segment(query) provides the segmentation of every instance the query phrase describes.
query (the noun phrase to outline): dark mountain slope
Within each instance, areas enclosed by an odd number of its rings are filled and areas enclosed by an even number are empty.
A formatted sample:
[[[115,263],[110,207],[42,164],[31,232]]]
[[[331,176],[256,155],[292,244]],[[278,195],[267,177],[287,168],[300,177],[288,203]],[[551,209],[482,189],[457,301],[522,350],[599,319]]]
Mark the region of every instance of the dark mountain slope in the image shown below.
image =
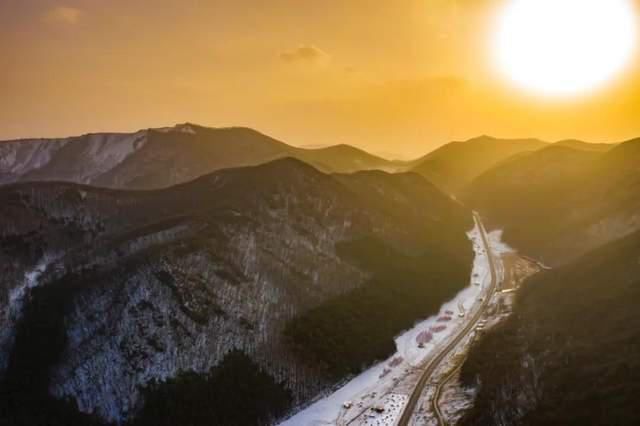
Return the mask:
[[[502,140],[484,136],[464,142],[453,142],[442,147],[427,155],[413,164],[411,170],[422,175],[444,191],[455,194],[462,189],[476,177],[502,161],[522,152],[532,151],[542,148],[548,144],[535,139],[513,140]]]
[[[463,424],[550,425],[634,425],[640,422],[637,397],[640,392],[640,316],[637,308],[640,301],[640,232],[590,253],[566,266],[536,276],[529,280],[518,300],[514,314],[503,326],[492,332],[474,348],[463,370],[463,375],[468,384],[481,383],[476,405]]]
[[[369,205],[373,206],[398,220],[405,220],[407,212],[399,211],[397,205],[401,205],[413,211],[411,217],[417,218],[420,222],[407,224],[409,229],[421,229],[423,238],[427,242],[440,250],[448,251],[455,257],[460,244],[457,234],[458,221],[449,221],[446,216],[454,218],[459,216],[457,203],[419,175],[414,173],[406,173],[391,175],[378,171],[370,172],[361,172],[350,175],[335,175],[335,177],[354,192],[360,198]],[[429,199],[429,207],[425,209],[423,204],[415,204],[412,200],[419,200],[425,197]],[[394,201],[389,204],[389,199]]]
[[[438,312],[440,300],[450,298],[459,287],[457,283],[466,281],[469,276],[470,252],[463,247],[459,237],[460,222],[448,220],[459,216],[458,205],[431,185],[415,185],[425,179],[416,174],[400,174],[390,176],[381,172],[361,172],[354,175],[337,176],[368,208],[400,221],[416,219],[420,222],[405,222],[407,229],[412,229],[422,242],[418,251],[409,255],[400,248],[404,245],[397,242],[386,244],[378,236],[366,236],[339,244],[338,249],[340,254],[372,273],[366,285],[327,301],[288,324],[286,331],[298,354],[324,369],[335,379],[358,372],[373,360],[383,359],[395,350],[395,343],[388,337],[412,326],[426,311]],[[412,203],[427,194],[430,201],[429,207]],[[398,204],[414,210],[411,214],[397,209]],[[378,227],[378,235],[390,235],[387,229]]]
[[[243,128],[208,128],[191,124],[182,124],[171,128],[143,130],[132,134],[95,134],[62,139],[43,139],[0,142],[0,183],[7,183],[31,181],[65,181],[112,188],[139,189],[163,188],[188,181],[220,169],[261,164],[280,158],[293,157],[300,159],[326,172],[350,172],[373,169],[396,170],[398,165],[347,145],[311,150],[293,147],[251,129]]]
[[[511,244],[527,253],[540,257],[551,264],[564,262],[600,245],[624,236],[640,228],[640,168],[640,141],[635,140],[624,143],[605,153],[583,151],[556,146],[527,155],[522,156],[500,165],[478,177],[465,191],[465,199],[469,206],[482,212],[489,220],[491,224],[505,229],[505,237]]]
[[[83,413],[94,413],[103,420],[125,421],[140,411],[144,398],[159,402],[157,395],[203,391],[224,400],[226,392],[240,400],[253,394],[241,383],[227,383],[227,378],[240,375],[274,397],[273,412],[258,403],[245,408],[258,417],[229,424],[261,424],[282,414],[283,407],[300,404],[381,356],[395,335],[419,316],[427,316],[445,299],[467,284],[472,254],[465,232],[472,226],[471,214],[417,175],[391,175],[379,172],[365,172],[354,175],[327,175],[298,160],[285,159],[259,166],[220,171],[179,186],[153,191],[117,191],[63,183],[14,184],[0,188],[0,219],[0,261],[5,273],[0,294],[2,367],[7,366],[3,391],[12,396],[0,410],[9,422],[19,419],[28,424],[49,409],[54,419],[59,408],[46,398],[49,394],[76,404]],[[301,340],[284,332],[293,324],[302,323],[309,313],[338,302],[354,310],[359,291],[390,313],[398,311],[394,299],[378,297],[381,286],[397,290],[416,305],[399,318],[374,317],[366,325],[376,332],[376,339],[357,347],[360,352],[346,371],[328,370],[307,353],[298,350]],[[196,424],[216,424],[234,414],[230,403],[213,410],[202,406],[203,417]],[[152,423],[161,417],[155,402],[141,417]],[[210,380],[214,377],[225,377],[225,390]],[[342,338],[330,330],[324,330],[330,341]],[[410,277],[398,281],[395,274],[410,272]],[[15,407],[42,407],[26,413]],[[355,339],[344,348],[355,353]],[[240,351],[240,357],[227,358],[232,351]],[[194,408],[184,407],[186,417]]]
[[[213,129],[190,125],[167,130],[148,130],[145,144],[137,151],[108,172],[96,179],[92,184],[107,187],[141,189],[162,188],[185,182],[220,169],[253,165],[270,161],[283,156],[289,150],[289,146],[253,130],[244,128]]]

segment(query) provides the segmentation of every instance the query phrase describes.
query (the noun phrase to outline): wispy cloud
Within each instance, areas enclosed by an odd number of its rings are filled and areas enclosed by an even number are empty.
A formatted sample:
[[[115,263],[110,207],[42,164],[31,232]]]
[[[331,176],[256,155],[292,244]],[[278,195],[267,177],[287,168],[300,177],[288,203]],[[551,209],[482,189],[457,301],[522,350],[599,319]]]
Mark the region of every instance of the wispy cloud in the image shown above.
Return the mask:
[[[48,11],[43,18],[48,22],[55,23],[60,23],[69,25],[73,25],[78,23],[81,18],[83,13],[80,9],[72,7],[64,6],[57,6]]]
[[[295,49],[280,53],[280,59],[288,63],[327,63],[330,59],[330,55],[317,47],[312,45],[301,45]]]

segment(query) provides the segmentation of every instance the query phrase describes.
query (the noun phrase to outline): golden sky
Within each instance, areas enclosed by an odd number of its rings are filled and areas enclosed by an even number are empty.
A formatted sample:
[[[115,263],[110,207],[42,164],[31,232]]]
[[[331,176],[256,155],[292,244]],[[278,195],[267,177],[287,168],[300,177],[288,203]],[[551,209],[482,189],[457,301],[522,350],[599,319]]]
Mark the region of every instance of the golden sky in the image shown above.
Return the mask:
[[[549,140],[577,138],[593,141],[619,141],[640,135],[640,61],[636,57],[624,74],[598,90],[573,98],[552,101],[514,89],[494,68],[490,40],[497,13],[507,0],[233,0],[0,0],[0,138],[64,136],[96,131],[127,131],[188,121],[211,126],[250,126],[295,145],[353,144],[375,152],[407,157],[419,155],[446,142],[487,134],[502,137],[537,137]]]

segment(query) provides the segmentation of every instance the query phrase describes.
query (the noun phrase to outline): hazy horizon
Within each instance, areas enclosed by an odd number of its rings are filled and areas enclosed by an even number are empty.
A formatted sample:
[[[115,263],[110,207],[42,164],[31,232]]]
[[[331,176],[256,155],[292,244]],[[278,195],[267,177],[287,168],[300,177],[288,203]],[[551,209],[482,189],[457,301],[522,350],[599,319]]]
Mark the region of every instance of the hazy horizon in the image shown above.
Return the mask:
[[[267,6],[253,0],[234,2],[161,0],[150,9],[147,2],[119,0],[103,3],[86,0],[24,2],[12,0],[0,4],[0,34],[6,42],[1,45],[4,95],[0,105],[0,140],[34,137],[64,136],[103,131],[120,132],[189,121],[212,127],[247,126],[297,145],[351,144],[373,152],[387,152],[410,159],[452,140],[466,140],[486,133],[500,138],[579,139],[595,143],[628,140],[640,134],[635,112],[640,98],[640,65],[636,54],[631,62],[607,84],[575,97],[560,99],[532,95],[516,88],[496,70],[493,48],[494,24],[507,1],[409,0],[392,4],[379,0],[326,3],[302,6],[291,0],[276,0]]]
[[[534,139],[550,145],[567,141],[576,141],[594,145],[601,144],[606,144],[615,145],[640,138],[640,136],[622,140],[596,142],[596,141],[583,140],[575,138],[568,138],[556,140],[546,140],[527,136],[519,137],[500,137],[490,134],[484,134],[476,135],[464,140],[455,140],[443,141],[424,151],[413,154],[404,154],[400,152],[396,152],[384,150],[372,150],[364,146],[346,142],[319,144],[307,144],[303,142],[285,140],[263,131],[261,129],[244,126],[209,126],[199,123],[188,122],[154,127],[144,127],[126,130],[113,131],[109,130],[99,131],[93,131],[79,134],[32,136],[22,137],[14,139],[0,139],[0,143],[24,140],[53,139],[61,139],[77,137],[92,134],[107,134],[111,133],[118,134],[130,134],[151,129],[157,129],[170,128],[184,124],[188,124],[208,128],[226,129],[241,128],[248,128],[285,144],[299,148],[309,150],[318,150],[341,145],[346,145],[355,147],[373,155],[392,161],[409,161],[416,160],[423,156],[435,151],[450,143],[458,143],[471,142],[477,139],[486,138],[508,141],[521,141]]]

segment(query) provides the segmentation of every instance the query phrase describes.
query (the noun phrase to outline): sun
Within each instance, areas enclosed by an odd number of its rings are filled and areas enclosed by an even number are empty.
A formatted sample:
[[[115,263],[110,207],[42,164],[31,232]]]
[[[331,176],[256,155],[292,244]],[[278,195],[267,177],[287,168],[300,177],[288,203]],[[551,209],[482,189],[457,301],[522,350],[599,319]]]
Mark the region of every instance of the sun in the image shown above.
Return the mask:
[[[630,61],[635,50],[636,34],[636,14],[631,0],[511,0],[499,17],[494,43],[495,57],[499,70],[518,86],[539,95],[562,96],[576,95],[596,88],[613,79]]]

